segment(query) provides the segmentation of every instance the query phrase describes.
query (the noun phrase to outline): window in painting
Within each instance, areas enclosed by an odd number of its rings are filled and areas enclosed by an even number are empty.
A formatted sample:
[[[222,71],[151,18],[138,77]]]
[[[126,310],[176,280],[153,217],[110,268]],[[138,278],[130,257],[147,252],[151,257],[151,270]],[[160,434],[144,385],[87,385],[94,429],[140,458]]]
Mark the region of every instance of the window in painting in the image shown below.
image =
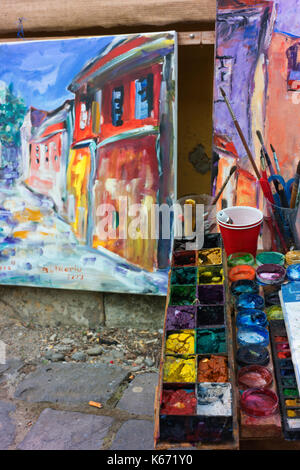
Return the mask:
[[[136,96],[135,99],[135,119],[144,119],[150,117],[153,109],[153,74],[148,74],[148,77],[141,78],[135,81]]]
[[[115,126],[121,126],[123,123],[122,119],[123,111],[124,90],[123,86],[121,86],[114,89],[113,88],[112,97],[112,124]]]
[[[80,108],[80,129],[82,130],[86,128],[88,118],[88,114],[87,110],[86,105],[85,103],[81,103]]]
[[[287,87],[287,91],[300,91],[300,43],[297,43],[287,49],[288,66]]]

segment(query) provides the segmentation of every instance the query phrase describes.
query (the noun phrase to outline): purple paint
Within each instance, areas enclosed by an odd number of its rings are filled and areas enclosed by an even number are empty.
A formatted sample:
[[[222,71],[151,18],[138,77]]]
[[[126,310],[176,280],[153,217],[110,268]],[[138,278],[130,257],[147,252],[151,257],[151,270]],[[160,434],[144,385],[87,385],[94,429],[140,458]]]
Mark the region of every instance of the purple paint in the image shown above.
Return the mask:
[[[264,284],[279,284],[283,282],[285,278],[286,271],[285,268],[277,264],[264,264],[260,266],[259,266],[256,271],[256,277],[258,281]]]
[[[195,328],[196,307],[192,306],[177,306],[173,307],[168,307],[167,311],[166,328],[168,330],[187,329],[191,329]]]
[[[203,305],[214,305],[223,304],[224,302],[224,290],[223,285],[199,285],[198,288],[198,299],[200,304]]]

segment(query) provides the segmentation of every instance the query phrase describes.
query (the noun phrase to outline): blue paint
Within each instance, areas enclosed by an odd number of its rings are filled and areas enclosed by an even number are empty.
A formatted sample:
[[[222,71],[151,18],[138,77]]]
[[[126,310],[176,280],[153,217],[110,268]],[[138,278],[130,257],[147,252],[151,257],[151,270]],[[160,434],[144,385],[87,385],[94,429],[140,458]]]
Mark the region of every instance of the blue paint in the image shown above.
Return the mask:
[[[236,323],[238,327],[247,326],[258,326],[265,327],[268,323],[266,314],[262,311],[257,309],[244,309],[240,311],[239,311],[237,316],[236,319]]]
[[[254,294],[242,293],[236,300],[236,305],[237,309],[258,309],[260,310],[264,308],[264,299],[260,295]]]
[[[239,345],[243,346],[258,345],[266,347],[269,343],[269,335],[268,330],[262,327],[258,326],[249,326],[243,327],[238,328],[237,333],[237,340]]]
[[[300,264],[292,264],[287,267],[286,274],[287,278],[291,281],[300,281]]]
[[[237,281],[236,281],[231,284],[231,293],[236,297],[244,293],[253,294],[258,294],[259,290],[259,287],[256,282],[251,280],[246,279],[242,279]]]

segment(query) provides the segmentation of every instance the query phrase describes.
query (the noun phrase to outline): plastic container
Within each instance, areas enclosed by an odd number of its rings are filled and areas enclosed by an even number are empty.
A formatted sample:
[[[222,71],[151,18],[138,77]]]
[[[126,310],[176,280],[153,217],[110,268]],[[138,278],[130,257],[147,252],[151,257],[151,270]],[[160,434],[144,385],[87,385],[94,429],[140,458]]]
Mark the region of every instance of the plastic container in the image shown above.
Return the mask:
[[[217,219],[223,240],[225,250],[228,256],[234,253],[241,252],[251,253],[255,257],[256,257],[258,236],[260,231],[260,227],[263,219],[263,213],[258,209],[247,206],[234,206],[222,210],[217,213]],[[233,222],[233,224],[223,223],[218,217],[221,212],[226,214]]]
[[[237,378],[239,387],[243,389],[256,388],[265,389],[271,386],[273,379],[272,373],[265,367],[260,365],[250,365],[241,368],[238,372]]]
[[[276,394],[272,391],[268,389],[247,389],[241,396],[240,401],[240,405],[242,409],[247,415],[255,417],[269,416],[275,414],[278,408],[278,398]]]
[[[248,346],[257,345],[265,347],[269,345],[269,334],[267,329],[259,326],[248,326],[246,327],[239,327],[237,331],[237,340],[239,345],[244,346]]]

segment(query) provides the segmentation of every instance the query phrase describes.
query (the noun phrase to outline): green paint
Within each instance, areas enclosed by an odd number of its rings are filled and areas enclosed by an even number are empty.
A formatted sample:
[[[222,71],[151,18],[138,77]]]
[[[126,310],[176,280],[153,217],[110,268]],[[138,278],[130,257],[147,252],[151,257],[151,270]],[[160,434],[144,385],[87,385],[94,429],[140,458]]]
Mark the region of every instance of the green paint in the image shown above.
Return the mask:
[[[216,329],[204,329],[206,330],[197,329],[196,344],[197,354],[218,353],[222,353],[226,352],[226,345],[225,328],[218,328],[220,329],[215,328]]]
[[[284,265],[285,261],[285,257],[282,253],[276,252],[263,252],[256,255],[256,262],[258,266],[262,265],[263,264],[278,264],[282,266]]]
[[[240,265],[249,265],[254,266],[255,262],[253,255],[249,253],[241,252],[230,254],[227,259],[228,265],[230,267],[234,267]]]
[[[171,296],[169,305],[189,305],[193,304],[196,300],[196,286],[180,286],[176,285],[171,287]]]
[[[282,385],[285,387],[296,387],[296,382],[294,378],[282,378],[281,381],[282,381]]]
[[[294,389],[286,388],[288,389],[284,389],[283,392],[284,396],[299,397],[298,389]]]
[[[171,274],[171,284],[174,285],[182,284],[187,285],[192,285],[197,283],[197,268],[195,267],[183,267],[181,268],[173,268]]]
[[[267,317],[268,320],[284,320],[283,313],[281,306],[277,305],[274,305],[269,307],[265,310]]]

